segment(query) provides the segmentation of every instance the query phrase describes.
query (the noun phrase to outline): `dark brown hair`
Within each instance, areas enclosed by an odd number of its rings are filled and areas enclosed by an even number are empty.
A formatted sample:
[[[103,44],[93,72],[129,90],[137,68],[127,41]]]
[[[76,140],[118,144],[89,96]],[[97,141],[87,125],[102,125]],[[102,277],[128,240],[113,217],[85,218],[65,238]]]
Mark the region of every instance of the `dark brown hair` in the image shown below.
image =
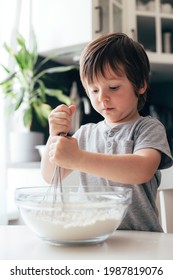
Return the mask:
[[[113,72],[120,76],[125,73],[129,81],[132,83],[135,93],[138,97],[138,110],[142,109],[146,101],[147,93],[148,88],[149,90],[149,79],[150,65],[148,57],[142,45],[128,37],[125,33],[112,33],[111,34],[103,35],[99,37],[92,41],[86,46],[81,55],[80,62],[80,77],[84,87],[85,87],[85,80],[92,82],[101,73],[105,77],[106,70],[110,67]],[[138,91],[146,84],[146,90],[144,94],[139,94]]]

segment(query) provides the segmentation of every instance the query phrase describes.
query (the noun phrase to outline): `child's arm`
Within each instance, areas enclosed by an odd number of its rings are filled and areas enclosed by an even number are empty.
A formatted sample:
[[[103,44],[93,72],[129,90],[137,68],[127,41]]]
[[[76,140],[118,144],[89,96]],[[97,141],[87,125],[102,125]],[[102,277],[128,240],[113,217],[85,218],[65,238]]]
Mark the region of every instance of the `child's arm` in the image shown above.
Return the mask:
[[[75,110],[75,106],[73,105],[69,106],[69,107],[65,105],[61,105],[52,110],[52,111],[49,117],[49,129],[50,135],[48,140],[46,144],[45,150],[41,160],[41,169],[42,175],[45,181],[49,183],[51,183],[56,163],[50,162],[49,160],[52,149],[50,149],[50,145],[52,142],[52,138],[61,133],[68,133],[70,129],[72,116]],[[62,178],[68,174],[70,172],[67,170],[62,170]]]
[[[51,139],[51,143],[52,154],[50,157],[50,162],[55,163],[61,166],[66,169],[80,170],[82,172],[93,174],[97,176],[103,177],[107,179],[121,183],[128,184],[140,184],[149,181],[152,177],[156,171],[159,165],[161,158],[161,153],[156,150],[148,148],[139,150],[133,154],[115,155],[97,153],[93,153],[82,150],[79,149],[77,141],[75,138],[54,137]]]
[[[94,154],[89,153],[87,154],[83,151],[80,163],[81,168],[80,170],[84,172],[94,173],[95,175],[103,177],[113,181],[115,181],[126,184],[141,184],[148,181],[152,178],[158,167],[161,159],[161,155],[158,151],[151,149],[144,149],[139,151],[134,154],[116,155]]]

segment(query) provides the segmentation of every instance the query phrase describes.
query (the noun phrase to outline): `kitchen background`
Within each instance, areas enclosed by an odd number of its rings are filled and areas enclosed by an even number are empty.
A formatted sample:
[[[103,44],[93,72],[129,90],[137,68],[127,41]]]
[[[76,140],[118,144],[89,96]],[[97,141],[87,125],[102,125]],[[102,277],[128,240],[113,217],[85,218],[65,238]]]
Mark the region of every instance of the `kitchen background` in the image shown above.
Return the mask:
[[[173,152],[173,0],[61,0],[0,0],[0,46],[1,62],[5,63],[9,59],[3,52],[2,48],[4,41],[15,46],[15,39],[17,32],[23,34],[29,45],[31,38],[31,30],[33,29],[35,33],[38,45],[39,57],[40,61],[49,56],[58,53],[62,54],[47,63],[48,66],[71,65],[78,65],[80,54],[87,42],[99,35],[111,32],[125,32],[130,36],[143,44],[147,52],[151,63],[150,90],[145,108],[141,113],[143,116],[149,114],[159,119],[166,127],[168,138],[172,152]],[[4,211],[0,218],[2,221],[5,212],[17,212],[11,210],[9,211],[4,203],[4,199],[7,190],[6,185],[13,190],[19,185],[36,184],[43,184],[39,171],[39,165],[32,163],[15,164],[10,163],[8,154],[9,120],[4,119],[4,114],[1,118],[1,126],[4,130],[4,134],[0,141],[4,141],[2,146],[6,149],[2,149],[1,168],[4,171],[0,189],[1,195],[0,205],[4,205]],[[75,99],[79,107],[79,112],[78,117],[71,133],[75,131],[79,125],[89,122],[98,122],[102,118],[92,108],[81,84],[78,71],[77,69],[64,73],[58,73],[48,76],[47,85],[52,88],[62,88],[67,96],[75,95]],[[32,131],[39,131],[44,133],[44,144],[48,136],[48,126],[42,129],[36,119],[32,126]],[[47,101],[54,109],[60,102],[53,97],[48,97]],[[21,179],[14,183],[16,177]],[[12,214],[11,219],[17,217]],[[28,177],[37,179],[30,179],[26,180]]]
[[[109,32],[116,31],[124,32],[136,39],[143,44],[148,53],[150,59],[152,71],[151,72],[151,89],[145,109],[142,114],[150,114],[155,116],[161,120],[166,127],[169,141],[172,151],[173,149],[173,79],[173,0],[91,0],[72,0],[74,1],[67,0],[63,1],[59,0],[37,0],[32,2],[32,21],[34,30],[38,41],[39,51],[41,55],[49,55],[59,50],[63,51],[64,53],[57,63],[70,64],[78,64],[80,53],[87,42],[98,35]],[[66,94],[70,95],[70,91],[73,81],[77,82],[78,93],[80,98],[84,97],[87,98],[79,79],[78,71],[71,71],[71,73],[61,74],[55,74],[52,82],[52,86],[62,85],[66,87]],[[90,114],[83,113],[84,105],[81,103],[82,116],[81,123],[92,122],[96,122],[102,118],[90,107]],[[54,106],[58,105],[54,100],[48,100]],[[47,139],[47,131],[45,131],[46,137]]]

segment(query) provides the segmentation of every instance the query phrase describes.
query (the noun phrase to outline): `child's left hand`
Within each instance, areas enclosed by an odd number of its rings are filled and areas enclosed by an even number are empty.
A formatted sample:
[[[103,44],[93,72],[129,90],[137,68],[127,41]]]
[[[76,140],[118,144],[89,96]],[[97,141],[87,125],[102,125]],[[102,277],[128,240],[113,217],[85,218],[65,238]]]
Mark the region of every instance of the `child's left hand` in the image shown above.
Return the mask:
[[[62,167],[62,168],[69,169],[75,169],[78,162],[80,158],[80,150],[78,146],[78,143],[76,139],[72,137],[54,136],[53,136],[50,141],[51,141],[49,147],[49,158],[50,162]]]

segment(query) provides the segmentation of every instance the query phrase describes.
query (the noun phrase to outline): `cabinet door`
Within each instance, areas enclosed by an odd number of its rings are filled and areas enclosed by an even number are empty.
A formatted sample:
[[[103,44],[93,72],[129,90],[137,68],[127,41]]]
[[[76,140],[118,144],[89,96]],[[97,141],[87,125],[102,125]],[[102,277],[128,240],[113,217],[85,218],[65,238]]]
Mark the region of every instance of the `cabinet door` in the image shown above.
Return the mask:
[[[147,51],[150,52],[157,52],[159,49],[159,38],[160,34],[158,28],[157,30],[158,24],[158,1],[154,0],[150,1],[143,2],[139,1],[136,1],[136,33],[138,41],[142,43]]]
[[[173,0],[124,0],[126,13],[126,33],[134,39],[140,42],[144,47],[147,52],[151,65],[152,74],[151,79],[155,80],[164,81],[172,80],[173,62]]]
[[[140,0],[128,0],[126,8],[128,16],[127,17],[127,33],[135,39],[142,43],[146,50],[153,53],[162,55],[166,53],[169,54],[173,53],[173,0],[163,1],[165,0],[148,0],[144,1]]]
[[[92,38],[92,12],[93,4],[92,0],[33,0],[32,3],[32,20],[33,28],[35,32],[38,44],[38,52],[45,52],[64,47],[79,44],[90,41]]]
[[[124,28],[124,11],[123,0],[94,0],[93,10],[93,37],[107,33],[114,32],[123,32]],[[95,13],[94,15],[94,11],[97,11],[97,16]]]
[[[125,21],[124,16],[124,10],[123,1],[121,0],[109,0],[109,32],[124,32],[124,25]]]
[[[93,38],[97,37],[98,36],[109,32],[109,0],[108,1],[102,0],[93,0],[93,7],[92,20]]]

